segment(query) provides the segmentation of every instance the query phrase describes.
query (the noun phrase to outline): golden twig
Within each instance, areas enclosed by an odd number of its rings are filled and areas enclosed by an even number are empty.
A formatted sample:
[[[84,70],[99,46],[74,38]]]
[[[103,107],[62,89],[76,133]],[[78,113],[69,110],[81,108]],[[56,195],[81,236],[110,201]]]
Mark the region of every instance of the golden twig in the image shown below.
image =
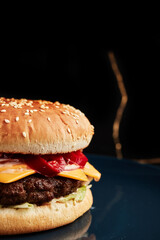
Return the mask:
[[[116,116],[113,125],[113,138],[115,145],[115,147],[117,158],[121,159],[123,157],[122,152],[122,146],[120,142],[119,133],[120,123],[122,119],[123,113],[125,109],[128,99],[127,93],[125,87],[122,75],[119,70],[115,56],[113,52],[109,52],[108,55],[111,66],[116,78],[119,90],[120,90],[121,97],[121,101],[119,106],[117,110]]]

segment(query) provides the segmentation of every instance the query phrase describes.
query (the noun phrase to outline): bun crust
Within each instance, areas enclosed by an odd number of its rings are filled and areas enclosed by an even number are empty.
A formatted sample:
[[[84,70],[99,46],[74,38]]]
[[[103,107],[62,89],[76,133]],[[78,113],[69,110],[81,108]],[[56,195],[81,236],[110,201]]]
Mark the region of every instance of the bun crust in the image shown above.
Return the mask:
[[[58,102],[53,103],[48,101],[38,100],[16,99],[10,99],[0,98],[0,152],[31,154],[48,154],[63,153],[75,151],[84,148],[88,146],[92,138],[94,131],[93,127],[85,116],[82,112],[69,105],[61,104]]]
[[[26,233],[37,232],[51,229],[59,227],[68,224],[72,222],[89,210],[92,205],[93,201],[91,190],[87,189],[85,198],[80,202],[75,202],[71,200],[66,203],[53,203],[49,205],[41,206],[34,207],[29,209],[22,209],[0,208],[0,235],[22,234]]]

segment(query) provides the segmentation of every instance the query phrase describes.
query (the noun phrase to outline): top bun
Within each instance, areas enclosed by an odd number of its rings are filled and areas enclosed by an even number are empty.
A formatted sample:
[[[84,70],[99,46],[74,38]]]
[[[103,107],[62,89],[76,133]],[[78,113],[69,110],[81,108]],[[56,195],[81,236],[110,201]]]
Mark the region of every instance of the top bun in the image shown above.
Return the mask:
[[[0,152],[11,153],[34,154],[48,154],[63,153],[75,151],[84,148],[88,146],[92,138],[94,131],[93,127],[85,116],[82,112],[69,105],[61,104],[58,102],[53,103],[48,101],[41,100],[13,99],[0,98]]]

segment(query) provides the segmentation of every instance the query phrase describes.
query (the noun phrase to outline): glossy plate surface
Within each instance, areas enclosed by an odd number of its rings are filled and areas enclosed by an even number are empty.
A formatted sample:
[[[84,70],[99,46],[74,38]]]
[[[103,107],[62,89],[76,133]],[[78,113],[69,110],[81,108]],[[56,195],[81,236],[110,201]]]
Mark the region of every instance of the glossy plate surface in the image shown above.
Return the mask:
[[[32,239],[41,240],[45,239],[49,240],[54,239],[65,239],[73,240],[71,239],[102,240],[113,240],[152,239],[150,240],[160,239],[160,168],[146,165],[142,165],[126,160],[118,160],[115,158],[105,156],[93,155],[88,155],[89,161],[92,164],[102,173],[102,179],[98,182],[93,182],[92,190],[94,198],[94,203],[92,209],[74,222],[74,223],[68,225],[57,229],[44,232],[18,236],[1,236],[1,239]]]

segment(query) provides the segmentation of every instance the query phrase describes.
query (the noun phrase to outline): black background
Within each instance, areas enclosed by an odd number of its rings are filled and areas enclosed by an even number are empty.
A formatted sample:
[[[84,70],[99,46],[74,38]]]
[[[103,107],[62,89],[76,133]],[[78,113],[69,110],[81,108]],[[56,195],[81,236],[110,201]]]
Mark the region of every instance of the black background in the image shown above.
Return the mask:
[[[52,101],[58,101],[69,104],[83,111],[95,127],[95,135],[90,145],[85,151],[90,153],[105,154],[115,156],[115,150],[112,135],[112,128],[117,108],[120,102],[120,94],[117,85],[116,79],[111,68],[108,56],[108,51],[113,51],[116,57],[119,68],[123,76],[128,96],[128,101],[120,127],[120,138],[122,145],[122,151],[125,158],[147,158],[160,156],[160,123],[159,109],[160,105],[159,91],[160,73],[160,38],[156,35],[130,34],[123,35],[118,38],[112,35],[97,39],[88,39],[57,42],[52,45],[46,45],[39,47],[34,43],[29,45],[25,44],[7,45],[1,46],[1,80],[0,95],[6,97],[38,99],[44,99]]]

